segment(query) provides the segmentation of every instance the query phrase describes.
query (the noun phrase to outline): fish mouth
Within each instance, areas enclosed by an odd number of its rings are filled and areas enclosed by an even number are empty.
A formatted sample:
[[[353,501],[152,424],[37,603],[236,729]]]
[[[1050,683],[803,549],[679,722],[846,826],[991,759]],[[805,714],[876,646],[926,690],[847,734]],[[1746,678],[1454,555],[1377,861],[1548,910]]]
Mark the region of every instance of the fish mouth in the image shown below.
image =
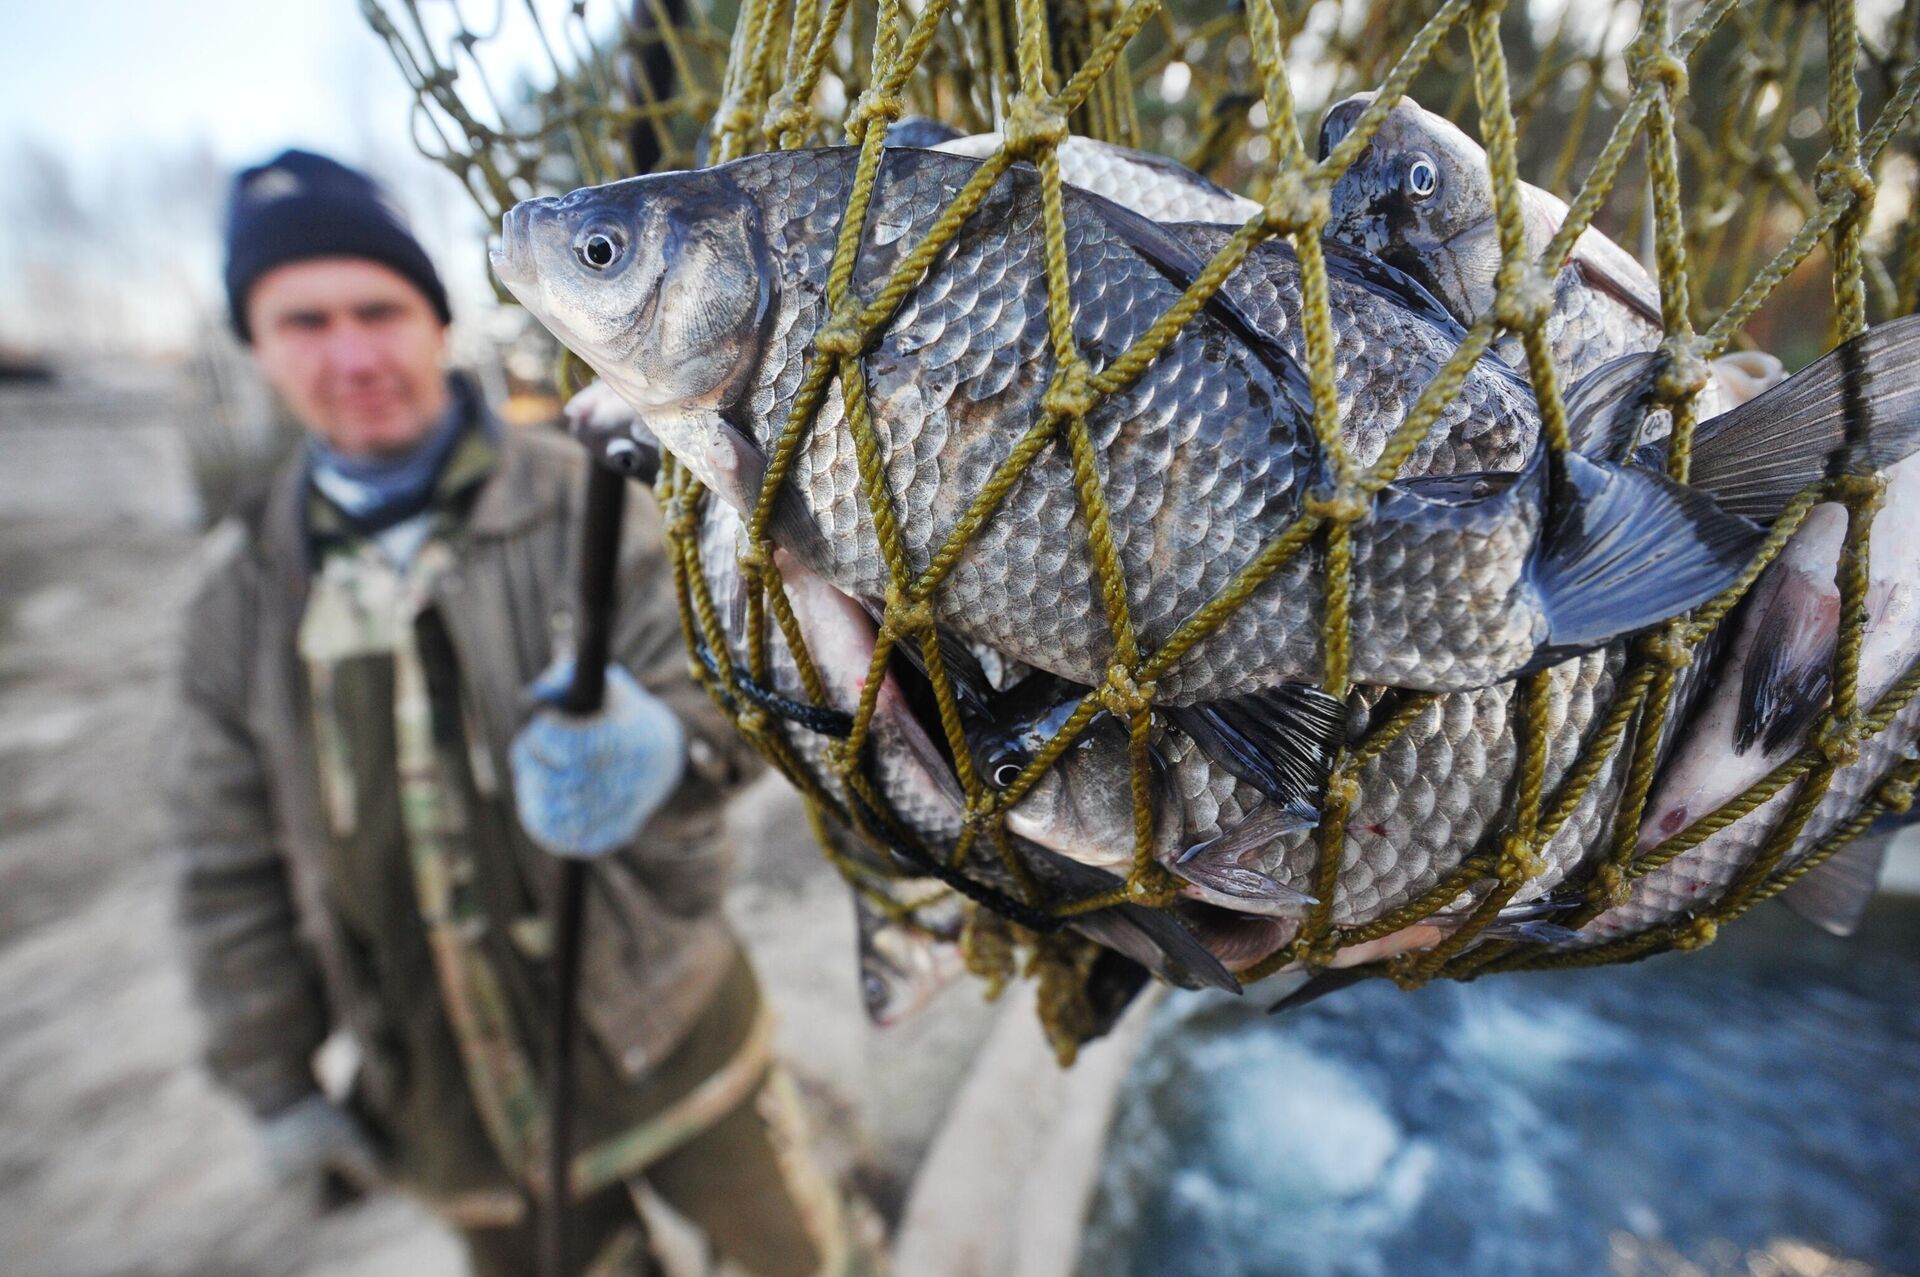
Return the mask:
[[[501,237],[489,247],[489,260],[496,277],[513,295],[524,303],[526,299],[525,291],[535,283],[537,277],[532,262],[532,223],[537,210],[554,202],[550,197],[520,201],[503,216]]]

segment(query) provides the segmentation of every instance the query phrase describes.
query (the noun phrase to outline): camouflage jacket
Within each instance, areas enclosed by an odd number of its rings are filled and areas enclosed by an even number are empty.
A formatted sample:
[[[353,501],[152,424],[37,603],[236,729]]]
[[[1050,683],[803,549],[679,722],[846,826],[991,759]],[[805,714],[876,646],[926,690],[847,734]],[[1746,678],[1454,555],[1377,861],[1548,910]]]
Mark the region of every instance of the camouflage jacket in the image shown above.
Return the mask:
[[[338,889],[327,873],[328,836],[305,673],[296,646],[312,573],[305,509],[310,489],[299,456],[279,472],[265,500],[209,538],[206,567],[186,618],[180,707],[172,735],[170,803],[184,864],[181,911],[193,981],[208,1024],[207,1060],[214,1075],[262,1115],[273,1112],[314,1090],[313,1053],[334,1027],[353,1029],[364,1050],[396,1009],[382,1008],[345,948]],[[592,1039],[613,1074],[638,1081],[686,1041],[737,960],[735,943],[719,912],[731,855],[720,837],[724,800],[754,766],[751,754],[688,676],[657,508],[640,493],[628,506],[614,649],[616,659],[674,708],[688,728],[690,765],[681,787],[626,852],[594,862],[580,1000]],[[465,520],[457,562],[434,583],[432,606],[444,628],[471,712],[469,749],[494,780],[479,796],[499,811],[474,826],[474,859],[513,862],[531,897],[525,917],[493,919],[503,933],[534,927],[549,907],[554,864],[526,839],[512,818],[506,749],[526,710],[524,689],[551,660],[556,617],[572,607],[586,470],[583,450],[555,433],[511,429]],[[365,1073],[376,1080],[383,1062],[369,1051]]]

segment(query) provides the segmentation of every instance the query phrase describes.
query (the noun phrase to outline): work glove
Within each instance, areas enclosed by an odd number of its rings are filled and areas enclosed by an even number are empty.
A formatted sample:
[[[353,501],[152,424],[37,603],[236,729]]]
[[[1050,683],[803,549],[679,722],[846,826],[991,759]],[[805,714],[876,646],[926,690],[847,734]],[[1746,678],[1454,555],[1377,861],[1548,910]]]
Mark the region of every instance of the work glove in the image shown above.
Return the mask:
[[[372,1191],[382,1179],[382,1159],[366,1129],[355,1118],[320,1094],[312,1094],[263,1120],[258,1131],[261,1155],[270,1178],[282,1189],[309,1188],[318,1196],[337,1196],[336,1189],[344,1186],[350,1196]]]
[[[617,665],[608,666],[604,704],[599,712],[582,718],[569,715],[556,706],[572,682],[573,664],[565,660],[548,669],[530,690],[543,705],[513,739],[510,762],[520,824],[537,844],[554,855],[591,859],[629,845],[647,820],[676,788],[685,770],[687,747],[685,728],[670,708]]]

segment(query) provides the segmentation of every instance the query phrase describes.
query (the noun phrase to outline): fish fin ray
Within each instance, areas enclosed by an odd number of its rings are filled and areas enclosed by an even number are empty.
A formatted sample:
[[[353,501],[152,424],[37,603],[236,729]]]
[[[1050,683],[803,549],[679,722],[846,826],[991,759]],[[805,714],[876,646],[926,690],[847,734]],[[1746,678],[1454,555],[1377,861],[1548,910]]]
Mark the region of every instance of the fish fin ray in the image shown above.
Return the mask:
[[[1345,701],[1307,684],[1287,683],[1235,698],[1167,709],[1169,719],[1196,741],[1211,757],[1277,803],[1302,813],[1316,810],[1333,764],[1334,752],[1345,737],[1347,716]]]
[[[1326,969],[1312,972],[1304,982],[1268,1008],[1268,1014],[1279,1014],[1299,1009],[1332,993],[1351,986],[1371,977],[1376,973],[1362,966],[1348,968]]]
[[[1575,451],[1598,460],[1624,462],[1634,451],[1644,419],[1651,407],[1661,359],[1654,353],[1633,353],[1605,362],[1572,385],[1564,398],[1570,441]]]
[[[1909,316],[1876,325],[1749,401],[1702,424],[1693,441],[1689,484],[1712,493],[1725,510],[1757,519],[1772,520],[1798,492],[1819,478],[1858,469],[1881,470],[1920,450],[1920,316]]]
[[[1831,662],[1837,638],[1837,604],[1812,589],[1800,588],[1788,577],[1759,602],[1764,609],[1752,622],[1758,631],[1743,674],[1734,738],[1735,753],[1744,754],[1758,742],[1765,754],[1773,754],[1794,741],[1803,739],[1827,704],[1831,694]]]
[[[1799,916],[1835,935],[1850,936],[1856,931],[1877,888],[1891,839],[1889,832],[1869,831],[1841,849],[1783,890],[1781,899]]]
[[[1715,596],[1735,581],[1765,534],[1753,522],[1724,512],[1712,499],[1654,472],[1599,463],[1571,453],[1557,459],[1558,474],[1548,523],[1529,570],[1548,621],[1548,639],[1527,669],[1531,671],[1660,623]]]

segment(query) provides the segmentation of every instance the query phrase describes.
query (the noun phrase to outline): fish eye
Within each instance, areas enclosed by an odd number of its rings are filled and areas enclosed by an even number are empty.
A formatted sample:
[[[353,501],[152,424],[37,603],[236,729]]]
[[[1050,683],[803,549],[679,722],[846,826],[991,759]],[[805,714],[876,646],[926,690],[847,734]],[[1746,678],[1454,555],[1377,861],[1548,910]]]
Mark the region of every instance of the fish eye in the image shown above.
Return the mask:
[[[1410,198],[1423,201],[1430,198],[1438,191],[1439,173],[1436,163],[1424,153],[1416,153],[1409,161],[1406,171],[1405,186]]]
[[[1023,750],[1003,748],[995,751],[987,760],[986,773],[988,783],[997,789],[1004,790],[1010,787],[1025,770],[1030,760]]]
[[[595,228],[584,235],[576,244],[575,251],[581,262],[593,270],[606,270],[619,260],[624,248],[623,238],[616,232],[609,229]]]

